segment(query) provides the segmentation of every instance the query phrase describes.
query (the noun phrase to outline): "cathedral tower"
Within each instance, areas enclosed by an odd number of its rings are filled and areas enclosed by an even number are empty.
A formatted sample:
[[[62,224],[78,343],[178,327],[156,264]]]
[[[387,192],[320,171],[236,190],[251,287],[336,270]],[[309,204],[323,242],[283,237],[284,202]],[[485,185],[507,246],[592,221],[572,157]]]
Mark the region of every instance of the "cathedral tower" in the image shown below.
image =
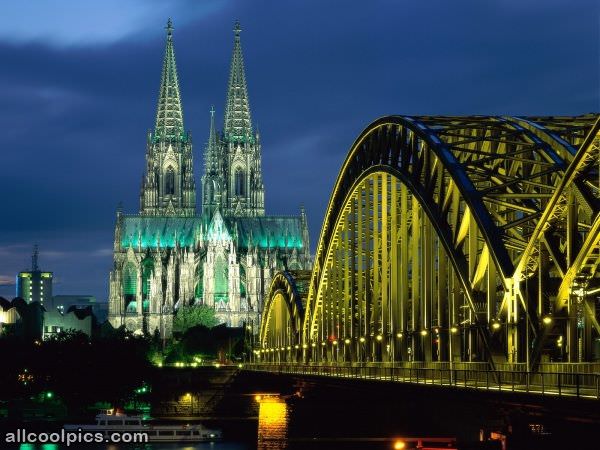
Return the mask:
[[[167,24],[167,39],[154,132],[148,133],[146,157],[146,172],[143,178],[140,196],[140,214],[151,216],[174,215],[191,216],[195,214],[196,193],[193,172],[193,164],[191,136],[184,129],[182,106],[173,43],[173,28],[170,18]]]
[[[253,131],[251,116],[240,36],[242,30],[238,21],[234,28],[234,44],[229,79],[223,132],[218,141],[212,121],[210,137],[205,154],[206,162],[212,158],[223,162],[222,166],[217,168],[214,164],[206,165],[203,180],[203,213],[211,215],[218,206],[226,216],[264,216],[264,189],[261,165],[261,149],[259,135]],[[207,173],[207,167],[214,172]]]

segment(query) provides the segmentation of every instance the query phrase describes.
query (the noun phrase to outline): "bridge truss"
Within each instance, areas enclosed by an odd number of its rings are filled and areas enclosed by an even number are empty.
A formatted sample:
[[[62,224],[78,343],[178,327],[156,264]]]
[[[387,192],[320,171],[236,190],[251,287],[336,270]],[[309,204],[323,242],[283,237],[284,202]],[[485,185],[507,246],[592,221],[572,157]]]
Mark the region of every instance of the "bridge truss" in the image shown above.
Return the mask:
[[[338,176],[325,217],[307,289],[298,294],[293,274],[283,273],[274,279],[263,314],[258,357],[264,361],[298,362],[485,361],[490,365],[524,363],[529,371],[546,361],[577,362],[600,360],[600,122],[597,114],[574,117],[422,117],[391,116],[378,119],[367,127],[353,144]]]

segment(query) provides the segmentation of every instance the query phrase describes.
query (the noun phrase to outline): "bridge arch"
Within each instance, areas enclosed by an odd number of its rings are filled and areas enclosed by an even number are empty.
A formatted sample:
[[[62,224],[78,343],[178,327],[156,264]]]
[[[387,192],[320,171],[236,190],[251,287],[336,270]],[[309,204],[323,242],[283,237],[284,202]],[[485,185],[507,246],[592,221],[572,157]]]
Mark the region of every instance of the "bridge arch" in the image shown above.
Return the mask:
[[[270,289],[263,308],[263,314],[260,327],[259,346],[257,350],[265,361],[296,361],[301,353],[301,333],[305,313],[304,309],[305,305],[306,289],[305,290],[306,281],[310,275],[310,271],[283,271],[277,273],[271,281]]]
[[[419,117],[393,116],[379,119],[367,127],[353,145],[340,172],[328,206],[317,249],[303,325],[302,341],[305,359],[362,360],[419,359],[442,360],[450,359],[525,362],[530,358],[525,337],[529,332],[535,337],[540,331],[541,318],[553,311],[547,299],[541,299],[537,308],[532,308],[531,288],[525,279],[527,295],[518,296],[520,278],[515,278],[524,265],[522,260],[540,222],[577,151],[575,146],[559,134],[573,128],[568,125],[554,130],[525,119],[497,117]],[[596,117],[581,119],[585,133],[589,132]]]

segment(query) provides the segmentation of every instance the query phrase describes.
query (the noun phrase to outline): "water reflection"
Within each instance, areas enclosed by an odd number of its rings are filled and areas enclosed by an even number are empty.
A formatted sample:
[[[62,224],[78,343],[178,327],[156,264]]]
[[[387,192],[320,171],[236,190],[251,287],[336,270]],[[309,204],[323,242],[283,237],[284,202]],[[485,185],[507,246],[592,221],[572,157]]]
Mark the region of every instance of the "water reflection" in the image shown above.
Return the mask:
[[[258,450],[278,450],[287,448],[288,423],[289,419],[288,405],[284,399],[277,395],[257,395],[256,399],[259,403],[258,432]]]

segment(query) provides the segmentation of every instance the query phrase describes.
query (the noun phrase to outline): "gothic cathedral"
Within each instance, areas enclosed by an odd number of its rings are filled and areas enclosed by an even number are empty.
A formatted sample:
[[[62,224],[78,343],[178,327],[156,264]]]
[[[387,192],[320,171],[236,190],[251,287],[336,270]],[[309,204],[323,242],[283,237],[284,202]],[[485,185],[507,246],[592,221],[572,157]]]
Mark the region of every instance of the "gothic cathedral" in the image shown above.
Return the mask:
[[[185,130],[173,42],[173,29],[170,19],[167,25],[167,38],[155,127],[147,136],[146,167],[141,186],[139,214],[126,214],[119,208],[116,221],[114,245],[114,265],[110,274],[109,319],[114,327],[124,326],[133,331],[154,333],[157,329],[162,336],[169,337],[172,333],[173,317],[179,307],[202,304],[214,307],[217,317],[229,326],[240,326],[245,323],[258,325],[263,300],[275,271],[284,269],[310,269],[309,237],[305,213],[302,207],[298,216],[265,216],[260,136],[253,130],[240,38],[241,28],[236,22],[223,130],[219,133],[215,127],[214,109],[211,108],[209,137],[204,154],[204,173],[202,177],[202,207],[200,215],[196,210],[196,188],[193,170],[192,136]]]

